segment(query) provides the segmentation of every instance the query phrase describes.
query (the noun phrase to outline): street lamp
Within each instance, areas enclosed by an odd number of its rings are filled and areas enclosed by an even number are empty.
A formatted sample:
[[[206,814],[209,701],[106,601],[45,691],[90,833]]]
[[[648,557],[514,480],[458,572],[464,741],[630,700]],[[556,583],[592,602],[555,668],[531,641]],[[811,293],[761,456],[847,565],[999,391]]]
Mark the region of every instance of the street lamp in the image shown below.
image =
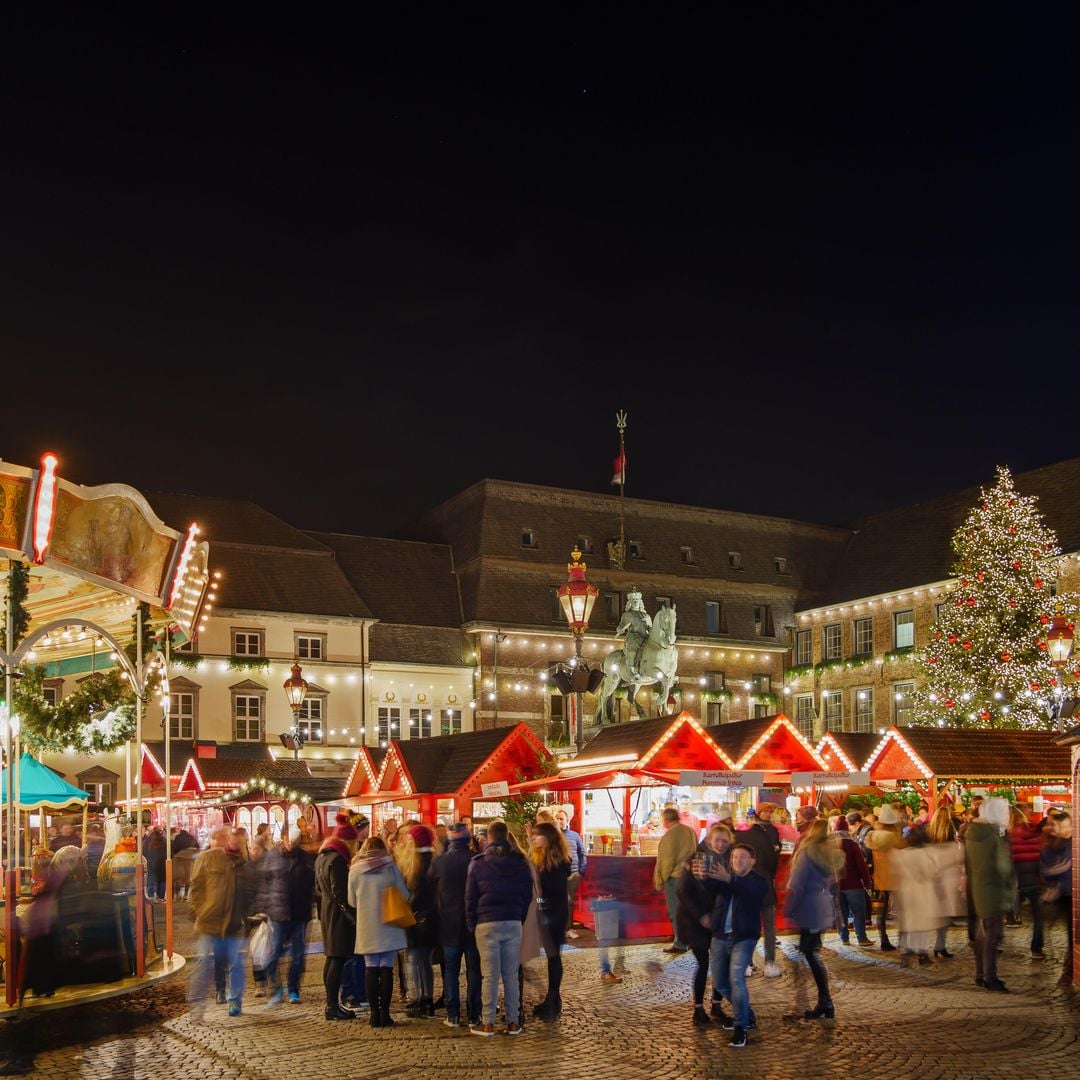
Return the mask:
[[[566,682],[575,695],[576,729],[573,733],[577,749],[581,750],[583,739],[582,695],[585,691],[595,689],[595,684],[601,682],[604,675],[599,671],[589,671],[582,658],[583,638],[589,627],[589,620],[599,590],[585,579],[586,566],[581,560],[581,552],[575,544],[568,567],[568,580],[556,591],[575,644],[575,658],[573,664],[573,674],[569,680],[556,680],[561,690]]]
[[[290,706],[293,712],[293,728],[288,732],[282,733],[279,737],[284,748],[293,750],[295,759],[299,761],[299,753],[306,740],[299,728],[298,715],[307,693],[308,685],[302,676],[302,670],[299,662],[295,661],[291,669],[291,675],[283,684],[283,688]]]
[[[1052,715],[1055,720],[1062,721],[1074,718],[1080,710],[1080,700],[1077,696],[1075,686],[1070,689],[1067,685],[1064,670],[1072,654],[1074,643],[1074,624],[1064,615],[1064,608],[1060,601],[1054,606],[1054,614],[1046,634],[1047,649],[1052,663],[1062,672],[1062,685],[1059,689],[1059,696]]]

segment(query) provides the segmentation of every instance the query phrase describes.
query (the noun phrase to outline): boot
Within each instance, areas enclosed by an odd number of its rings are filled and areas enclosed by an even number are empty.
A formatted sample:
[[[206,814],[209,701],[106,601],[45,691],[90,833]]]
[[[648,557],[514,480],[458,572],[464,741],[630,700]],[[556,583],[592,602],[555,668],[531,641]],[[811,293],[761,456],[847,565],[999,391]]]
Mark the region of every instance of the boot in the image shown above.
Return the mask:
[[[418,996],[405,1004],[404,1011],[407,1018],[414,1019],[426,1017],[425,998]]]
[[[432,997],[425,997],[423,1000],[423,1018],[434,1018],[436,1007]]]
[[[396,1022],[391,1018],[389,1010],[393,992],[394,974],[391,968],[378,968],[380,982],[379,987],[380,1000],[379,1004],[380,1026],[385,1027],[396,1026]],[[376,1011],[372,1006],[372,1012]]]
[[[896,951],[896,947],[889,939],[886,933],[881,933],[880,949],[883,951]]]
[[[813,1010],[806,1010],[803,1017],[808,1020],[823,1018],[826,1019],[833,1019],[835,1015],[834,1005],[831,999],[824,999],[819,998],[817,1005]]]
[[[380,969],[365,967],[365,983],[366,993],[369,1005],[369,1025],[374,1028],[382,1027],[381,1000],[381,990]]]
[[[559,992],[557,991],[553,993],[549,993],[548,997],[540,1008],[539,1007],[535,1014],[537,1018],[547,1022],[553,1022],[558,1020],[561,1015],[561,998]]]

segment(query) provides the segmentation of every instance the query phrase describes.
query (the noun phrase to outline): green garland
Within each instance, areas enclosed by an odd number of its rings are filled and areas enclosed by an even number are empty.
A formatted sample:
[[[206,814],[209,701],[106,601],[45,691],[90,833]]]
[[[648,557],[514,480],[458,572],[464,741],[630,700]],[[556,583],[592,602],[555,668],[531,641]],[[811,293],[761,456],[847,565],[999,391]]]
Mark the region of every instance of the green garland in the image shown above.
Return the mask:
[[[272,661],[267,657],[232,656],[225,658],[228,669],[239,672],[257,671],[265,674],[269,673]],[[221,659],[221,657],[208,657],[201,654],[173,652],[170,656],[170,664],[191,670],[197,668],[200,663],[214,659]],[[285,663],[289,661],[279,661]]]
[[[13,652],[15,647],[25,636],[29,628],[30,616],[24,604],[28,593],[29,565],[9,559],[9,579],[8,600],[13,616],[14,643],[9,650],[6,629],[6,619],[0,620],[0,647]]]

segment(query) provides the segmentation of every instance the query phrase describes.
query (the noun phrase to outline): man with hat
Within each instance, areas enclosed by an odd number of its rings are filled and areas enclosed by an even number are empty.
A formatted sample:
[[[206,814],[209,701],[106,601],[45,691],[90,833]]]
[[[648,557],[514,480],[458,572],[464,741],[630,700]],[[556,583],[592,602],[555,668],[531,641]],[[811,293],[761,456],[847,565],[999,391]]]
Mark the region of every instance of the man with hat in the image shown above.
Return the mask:
[[[747,816],[751,823],[750,827],[740,835],[739,840],[752,848],[755,854],[754,872],[765,878],[768,883],[768,889],[762,903],[762,921],[764,932],[765,978],[779,977],[782,971],[776,961],[776,910],[777,900],[774,883],[779,864],[779,856],[782,846],[778,831],[772,823],[772,818],[777,806],[769,802],[761,802],[756,810],[748,809]]]

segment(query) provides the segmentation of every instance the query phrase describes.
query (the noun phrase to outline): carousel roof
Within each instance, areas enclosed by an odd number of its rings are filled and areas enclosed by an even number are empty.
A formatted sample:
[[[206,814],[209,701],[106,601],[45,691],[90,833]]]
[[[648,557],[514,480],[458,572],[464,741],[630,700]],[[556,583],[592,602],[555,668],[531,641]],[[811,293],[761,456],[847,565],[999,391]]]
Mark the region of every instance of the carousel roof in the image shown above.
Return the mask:
[[[29,753],[23,753],[19,762],[18,793],[20,810],[30,810],[48,808],[58,809],[89,802],[89,793],[68,783],[53,770],[38,761]],[[0,803],[7,804],[8,771],[6,767],[0,774]]]

